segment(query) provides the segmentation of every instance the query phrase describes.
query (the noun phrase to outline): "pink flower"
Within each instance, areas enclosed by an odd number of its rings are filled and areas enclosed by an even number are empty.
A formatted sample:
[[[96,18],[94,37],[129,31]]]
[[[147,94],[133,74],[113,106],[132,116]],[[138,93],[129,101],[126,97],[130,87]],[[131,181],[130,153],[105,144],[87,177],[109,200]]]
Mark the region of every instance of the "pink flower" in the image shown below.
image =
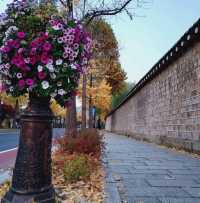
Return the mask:
[[[25,33],[23,32],[17,32],[17,37],[21,39],[23,39],[25,37]]]
[[[1,48],[1,51],[4,53],[8,53],[10,50],[11,49],[7,46],[5,46]]]
[[[42,80],[46,77],[46,73],[41,71],[41,72],[38,73],[38,76],[40,80]]]
[[[49,51],[52,47],[50,43],[46,42],[45,44],[44,42],[43,48],[45,51]]]
[[[31,56],[30,59],[30,63],[33,65],[35,65],[37,61],[37,58],[35,56]]]
[[[5,86],[2,84],[0,84],[0,93],[3,93],[5,90]]]
[[[17,52],[20,54],[24,52],[24,48],[19,48]]]
[[[31,47],[37,47],[38,45],[38,41],[34,40],[31,42]]]
[[[48,65],[49,60],[49,56],[48,58],[47,54],[43,53],[41,56],[41,62],[46,65],[47,63]]]
[[[21,67],[25,65],[25,63],[23,57],[20,55],[18,54],[16,55],[12,58],[11,63],[15,65],[20,68]]]
[[[30,86],[33,86],[34,82],[33,79],[28,78],[27,80],[26,78],[26,84]]]
[[[14,41],[13,39],[9,39],[6,43],[9,47],[13,47]]]
[[[31,47],[30,55],[35,55],[37,50],[34,46],[32,49]]]
[[[25,85],[25,81],[22,79],[18,81],[18,85],[20,89],[23,89]]]
[[[63,58],[68,58],[68,53],[63,52],[65,53],[63,53]]]

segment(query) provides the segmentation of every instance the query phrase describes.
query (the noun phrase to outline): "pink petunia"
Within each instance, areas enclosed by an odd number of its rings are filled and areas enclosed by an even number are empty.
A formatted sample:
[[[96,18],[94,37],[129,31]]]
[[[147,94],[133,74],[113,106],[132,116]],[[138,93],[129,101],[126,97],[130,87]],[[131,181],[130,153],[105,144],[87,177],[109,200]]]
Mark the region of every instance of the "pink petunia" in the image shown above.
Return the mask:
[[[44,42],[43,49],[43,50],[47,51],[51,50],[52,46],[50,43],[46,42],[45,44]]]
[[[38,73],[38,76],[40,80],[42,80],[46,77],[46,73],[41,71],[41,72]]]
[[[33,86],[34,82],[33,79],[28,78],[27,80],[26,78],[26,84],[30,86]]]
[[[37,57],[33,56],[31,56],[30,59],[30,63],[33,65],[35,65],[37,61]]]
[[[35,55],[37,53],[37,49],[38,48],[35,47],[31,48],[30,53],[30,55]]]
[[[47,56],[48,55],[43,53],[41,56],[41,62],[46,65],[46,63],[47,65],[49,61],[49,57]]]
[[[0,93],[3,93],[5,90],[6,89],[4,85],[2,84],[0,84]]]
[[[38,45],[38,41],[34,40],[31,42],[31,47],[37,47]]]
[[[16,55],[12,58],[11,63],[17,66],[17,67],[21,67],[25,65],[25,63],[23,57],[19,54]]]
[[[24,39],[25,35],[25,33],[23,32],[17,32],[17,37],[21,39]]]
[[[8,53],[10,50],[11,49],[7,46],[5,46],[0,49],[3,53]]]
[[[20,47],[20,44],[16,39],[13,43],[13,47],[17,49]]]
[[[24,52],[25,49],[23,48],[19,48],[17,52],[20,54]]]
[[[18,85],[20,89],[23,89],[25,85],[25,81],[22,79],[18,81]]]

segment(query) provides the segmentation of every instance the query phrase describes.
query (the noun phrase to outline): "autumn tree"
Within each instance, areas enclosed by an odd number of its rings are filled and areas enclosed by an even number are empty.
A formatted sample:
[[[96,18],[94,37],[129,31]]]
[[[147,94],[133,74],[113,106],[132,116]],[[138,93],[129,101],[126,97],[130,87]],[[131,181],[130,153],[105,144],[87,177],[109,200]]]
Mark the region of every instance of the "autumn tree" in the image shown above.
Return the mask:
[[[140,7],[145,4],[149,2],[148,1],[138,0],[89,0],[59,0],[60,4],[61,7],[66,9],[68,13],[68,18],[75,18],[79,20],[84,24],[86,28],[96,19],[102,16],[112,16],[122,12],[126,12],[127,15],[132,19],[135,14],[136,7]],[[76,120],[75,115],[76,111],[75,110],[75,97],[74,97],[71,102],[72,104],[68,110],[69,116],[71,119],[72,117],[73,122],[71,122],[72,126],[65,126],[69,129],[67,130],[66,128],[66,133],[71,128],[75,128],[74,121]],[[71,129],[70,131],[74,132],[77,130],[75,129]],[[70,122],[65,124],[67,125],[71,123]],[[71,117],[70,113],[71,111],[72,115]]]
[[[122,90],[121,91],[117,93],[112,95],[111,108],[113,109],[117,107],[126,97],[134,86],[136,84],[134,83],[124,82],[124,86]]]
[[[94,44],[93,56],[89,64],[89,71],[87,79],[90,88],[94,88],[98,87],[102,80],[104,79],[106,83],[111,89],[110,94],[112,94],[120,91],[123,87],[126,76],[125,72],[122,69],[119,61],[119,57],[118,44],[115,36],[113,31],[111,27],[104,19],[98,18],[92,22],[88,28],[92,36]],[[95,97],[94,92],[88,94],[89,104],[89,127],[93,127],[92,120],[92,109],[94,105],[93,97]],[[84,94],[84,85],[82,91]],[[83,79],[83,84],[86,83]],[[107,110],[108,112],[108,108],[106,105]],[[105,112],[105,109],[104,110],[101,112]]]

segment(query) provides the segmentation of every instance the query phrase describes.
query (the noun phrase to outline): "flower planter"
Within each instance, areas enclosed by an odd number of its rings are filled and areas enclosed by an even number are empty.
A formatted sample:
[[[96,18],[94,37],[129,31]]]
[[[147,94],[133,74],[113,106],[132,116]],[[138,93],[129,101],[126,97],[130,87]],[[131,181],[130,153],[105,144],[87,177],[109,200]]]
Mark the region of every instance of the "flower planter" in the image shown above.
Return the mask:
[[[52,114],[49,105],[50,98],[46,97],[37,97],[34,95],[30,95],[30,101],[28,107],[25,112],[21,116],[21,131],[20,136],[19,147],[12,180],[12,185],[9,191],[1,201],[3,203],[14,202],[16,203],[31,202],[34,200],[36,202],[51,203],[55,202],[55,193],[52,185],[51,178],[51,156],[52,134]]]

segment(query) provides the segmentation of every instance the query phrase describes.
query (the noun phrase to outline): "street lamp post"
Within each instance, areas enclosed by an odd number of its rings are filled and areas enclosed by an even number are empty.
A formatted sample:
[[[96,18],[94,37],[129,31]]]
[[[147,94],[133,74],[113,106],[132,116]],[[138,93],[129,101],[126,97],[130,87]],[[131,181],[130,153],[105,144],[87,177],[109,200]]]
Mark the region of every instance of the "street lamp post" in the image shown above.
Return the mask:
[[[29,203],[35,202],[40,203],[55,203],[55,194],[51,179],[51,156],[52,134],[52,113],[49,106],[50,98],[48,97],[37,97],[34,95],[30,95],[30,99],[28,107],[25,111],[21,116],[21,128],[19,146],[15,167],[13,173],[12,184],[10,190],[6,194],[0,203]]]

